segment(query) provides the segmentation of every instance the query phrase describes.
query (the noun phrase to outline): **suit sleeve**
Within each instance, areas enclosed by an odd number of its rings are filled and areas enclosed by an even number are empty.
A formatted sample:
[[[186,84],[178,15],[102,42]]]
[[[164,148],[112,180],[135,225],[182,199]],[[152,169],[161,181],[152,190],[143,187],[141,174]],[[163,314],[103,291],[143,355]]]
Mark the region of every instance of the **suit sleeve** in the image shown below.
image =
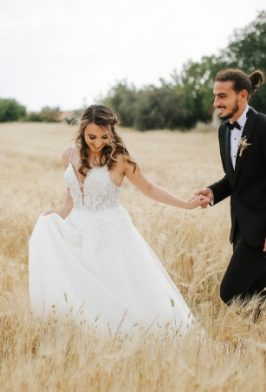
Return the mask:
[[[227,176],[226,174],[222,179],[208,186],[212,191],[214,196],[214,203],[212,204],[216,204],[218,203],[226,198],[231,195],[231,186]]]
[[[262,142],[263,150],[264,159],[266,162],[266,117],[264,114],[263,119],[264,120],[263,123],[262,127],[263,131],[263,144]]]

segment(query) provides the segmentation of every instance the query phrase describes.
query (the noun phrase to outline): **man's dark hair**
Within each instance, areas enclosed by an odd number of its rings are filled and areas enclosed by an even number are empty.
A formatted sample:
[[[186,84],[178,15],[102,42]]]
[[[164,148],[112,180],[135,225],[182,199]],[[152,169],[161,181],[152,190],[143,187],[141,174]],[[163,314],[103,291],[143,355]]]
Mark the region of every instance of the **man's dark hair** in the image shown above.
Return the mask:
[[[237,93],[243,90],[247,91],[249,95],[253,94],[265,81],[265,76],[262,70],[256,70],[249,75],[239,69],[230,68],[219,71],[216,76],[215,81],[225,82],[228,81],[233,81],[233,88]]]

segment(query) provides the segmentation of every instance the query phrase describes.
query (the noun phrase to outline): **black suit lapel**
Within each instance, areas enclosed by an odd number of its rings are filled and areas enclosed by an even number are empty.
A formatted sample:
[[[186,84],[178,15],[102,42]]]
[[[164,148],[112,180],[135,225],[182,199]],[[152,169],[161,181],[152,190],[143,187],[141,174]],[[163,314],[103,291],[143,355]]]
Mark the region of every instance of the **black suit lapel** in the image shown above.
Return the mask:
[[[234,178],[234,170],[232,164],[231,155],[230,151],[231,149],[230,147],[231,143],[230,139],[231,133],[226,124],[224,124],[225,128],[225,140],[224,138],[225,143],[224,147],[225,159],[225,166],[226,172],[229,178],[230,182],[233,182]]]
[[[253,130],[253,126],[256,118],[257,112],[251,107],[247,113],[247,121],[246,121],[242,135],[242,139],[246,137],[248,143],[251,136]],[[239,155],[239,151],[238,149],[237,155],[235,171],[235,181],[238,175],[242,164],[245,159],[246,154],[244,150],[243,153],[241,157]]]

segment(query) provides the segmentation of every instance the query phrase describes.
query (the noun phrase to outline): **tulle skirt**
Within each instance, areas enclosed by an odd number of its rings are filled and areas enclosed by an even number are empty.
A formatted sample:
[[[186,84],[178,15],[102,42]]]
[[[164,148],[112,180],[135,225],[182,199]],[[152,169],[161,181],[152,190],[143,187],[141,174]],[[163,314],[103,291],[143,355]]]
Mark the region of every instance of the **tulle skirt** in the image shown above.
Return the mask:
[[[180,335],[185,334],[193,323],[194,319],[182,296],[155,254],[133,224],[127,211],[124,207],[120,206],[115,208],[96,211],[81,209],[73,209],[67,218],[63,219],[57,214],[41,215],[35,226],[29,242],[29,291],[32,310],[38,316],[45,317],[52,312],[63,316],[69,314],[76,320],[84,320],[91,326],[113,333],[121,332],[132,333],[140,328],[162,331],[168,328]]]

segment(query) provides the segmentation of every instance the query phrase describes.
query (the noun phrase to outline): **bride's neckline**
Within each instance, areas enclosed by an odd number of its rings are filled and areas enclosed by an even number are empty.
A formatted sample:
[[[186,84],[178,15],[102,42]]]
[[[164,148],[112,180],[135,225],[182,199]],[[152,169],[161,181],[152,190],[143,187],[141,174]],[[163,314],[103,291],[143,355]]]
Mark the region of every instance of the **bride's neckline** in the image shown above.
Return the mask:
[[[107,171],[111,184],[118,189],[121,187],[117,185],[113,182],[113,181],[111,177],[110,172],[106,164],[92,167],[87,173],[85,177],[84,178],[83,182],[80,182],[75,169],[73,163],[70,161],[65,171],[65,173],[69,166],[71,167],[75,177],[80,189],[83,188],[86,181],[89,177],[91,172],[96,169],[104,169]]]

